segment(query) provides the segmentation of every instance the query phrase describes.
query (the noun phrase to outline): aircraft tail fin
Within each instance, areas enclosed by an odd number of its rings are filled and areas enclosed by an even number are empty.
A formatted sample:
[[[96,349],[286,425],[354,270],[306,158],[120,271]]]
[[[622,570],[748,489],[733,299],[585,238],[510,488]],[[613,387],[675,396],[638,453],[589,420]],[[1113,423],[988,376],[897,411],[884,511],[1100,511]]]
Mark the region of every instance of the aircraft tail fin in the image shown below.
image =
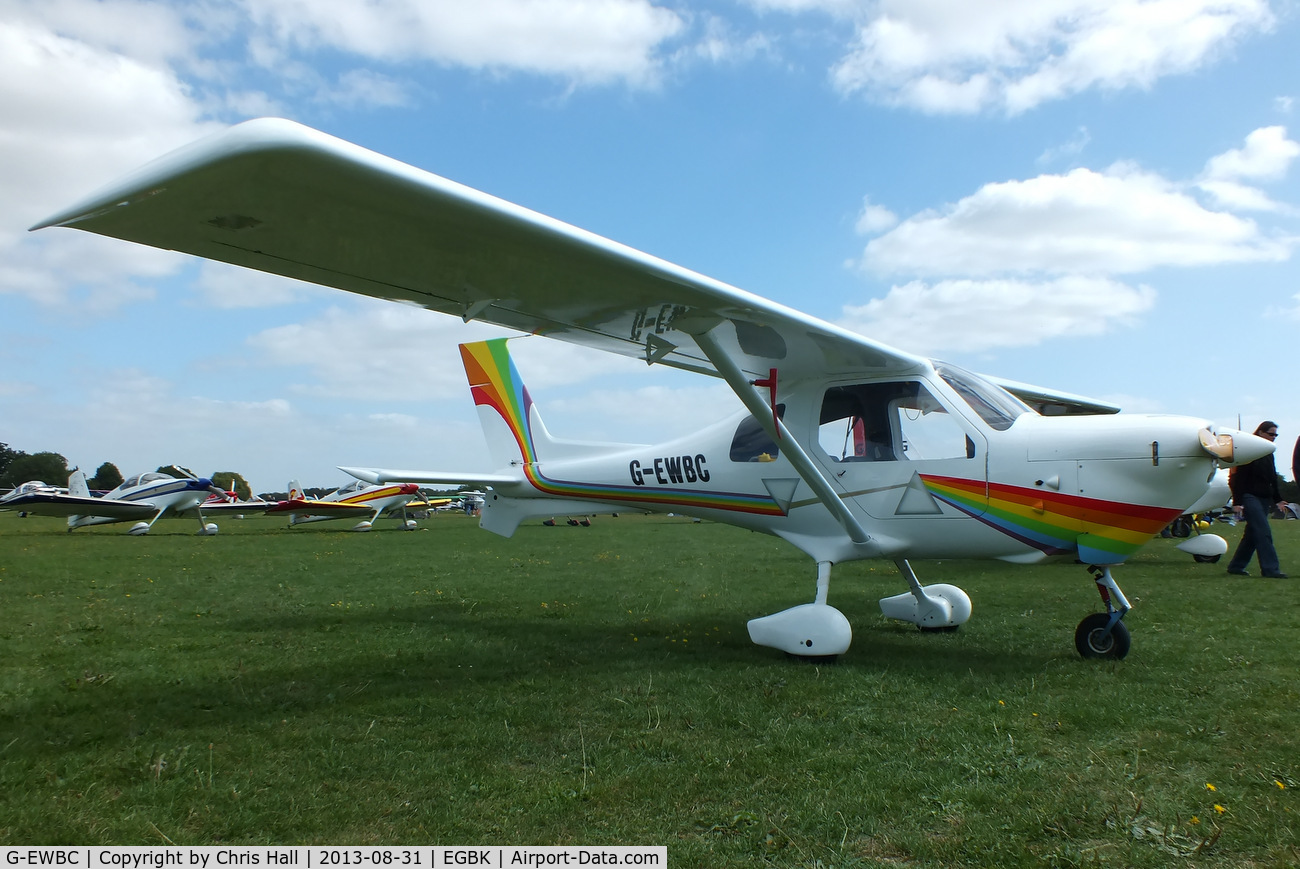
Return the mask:
[[[83,497],[91,497],[85,473],[79,469],[72,472],[68,480],[68,491],[69,495]]]
[[[625,448],[622,444],[592,443],[558,439],[549,433],[508,351],[505,338],[460,345],[460,350],[472,396],[475,402],[489,451],[496,468],[501,469],[553,459],[587,457],[607,451]]]
[[[305,497],[301,486],[298,480],[294,479],[288,483],[288,500],[299,500]]]
[[[548,460],[587,458],[623,450],[636,445],[613,443],[596,443],[556,438],[549,433],[508,351],[506,338],[459,345],[463,363],[491,457],[497,469],[516,468]]]
[[[499,469],[537,461],[538,434],[544,434],[539,415],[507,349],[505,338],[459,345],[467,379],[494,466]]]

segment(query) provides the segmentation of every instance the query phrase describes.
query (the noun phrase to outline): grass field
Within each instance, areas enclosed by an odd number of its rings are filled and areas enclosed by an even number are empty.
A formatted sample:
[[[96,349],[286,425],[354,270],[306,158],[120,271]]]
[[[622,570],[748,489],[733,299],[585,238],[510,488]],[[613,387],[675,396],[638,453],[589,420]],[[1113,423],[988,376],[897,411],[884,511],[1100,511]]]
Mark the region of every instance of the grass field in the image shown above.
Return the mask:
[[[923,582],[951,581],[971,594],[975,616],[957,633],[934,635],[882,619],[875,600],[906,588],[891,564],[864,562],[837,567],[830,599],[855,625],[854,647],[834,665],[803,664],[749,643],[744,620],[812,600],[815,566],[792,547],[758,534],[666,517],[599,518],[591,528],[525,526],[509,541],[481,531],[465,516],[437,515],[416,532],[351,533],[328,523],[289,531],[273,519],[225,520],[219,537],[195,538],[191,522],[163,521],[147,538],[129,538],[121,526],[65,532],[60,520],[0,518],[0,844],[666,844],[672,866],[1294,866],[1300,863],[1299,580],[1232,579],[1156,540],[1115,575],[1132,603],[1133,650],[1124,662],[1081,661],[1072,648],[1075,624],[1101,603],[1084,568],[952,561],[915,564]],[[1284,568],[1300,577],[1300,522],[1274,523]],[[1216,526],[1234,545],[1238,530]]]

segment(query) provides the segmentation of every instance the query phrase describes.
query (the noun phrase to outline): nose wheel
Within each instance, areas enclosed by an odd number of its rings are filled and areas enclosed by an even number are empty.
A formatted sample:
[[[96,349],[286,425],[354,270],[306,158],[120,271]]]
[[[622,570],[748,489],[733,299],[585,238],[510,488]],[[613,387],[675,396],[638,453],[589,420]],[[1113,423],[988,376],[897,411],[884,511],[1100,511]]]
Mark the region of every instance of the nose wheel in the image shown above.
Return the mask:
[[[1122,659],[1128,654],[1131,641],[1130,632],[1121,620],[1131,607],[1111,575],[1109,567],[1091,566],[1090,570],[1107,610],[1105,613],[1094,613],[1084,618],[1077,627],[1075,635],[1076,648],[1082,658],[1103,658]]]
[[[1115,620],[1112,625],[1112,615],[1105,613],[1094,613],[1083,619],[1076,629],[1075,638],[1076,647],[1080,655],[1085,658],[1106,658],[1123,659],[1129,650],[1131,638],[1129,631],[1122,621]]]

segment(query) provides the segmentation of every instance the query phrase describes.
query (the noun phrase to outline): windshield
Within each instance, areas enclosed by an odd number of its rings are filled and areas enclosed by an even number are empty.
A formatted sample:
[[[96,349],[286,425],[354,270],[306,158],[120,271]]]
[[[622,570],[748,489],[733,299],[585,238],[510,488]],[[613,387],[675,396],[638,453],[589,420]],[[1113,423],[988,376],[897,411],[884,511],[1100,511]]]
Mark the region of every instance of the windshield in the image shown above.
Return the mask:
[[[994,430],[1002,431],[1010,427],[1018,417],[1026,413],[1033,413],[1032,409],[1005,390],[963,369],[944,363],[936,364],[936,373]]]

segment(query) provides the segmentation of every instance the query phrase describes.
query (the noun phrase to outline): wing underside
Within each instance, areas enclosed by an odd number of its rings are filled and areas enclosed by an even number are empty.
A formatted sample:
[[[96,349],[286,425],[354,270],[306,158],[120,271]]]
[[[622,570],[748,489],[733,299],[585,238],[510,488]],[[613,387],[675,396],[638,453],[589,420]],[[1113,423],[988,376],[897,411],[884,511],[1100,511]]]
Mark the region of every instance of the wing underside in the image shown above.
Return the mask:
[[[582,230],[288,121],[264,119],[242,124],[166,156],[40,226],[68,226],[455,315],[582,344],[685,369],[716,373],[692,336],[710,329],[741,368],[760,377],[776,366],[787,380],[842,371],[892,373],[914,369],[919,359],[840,328]]]

